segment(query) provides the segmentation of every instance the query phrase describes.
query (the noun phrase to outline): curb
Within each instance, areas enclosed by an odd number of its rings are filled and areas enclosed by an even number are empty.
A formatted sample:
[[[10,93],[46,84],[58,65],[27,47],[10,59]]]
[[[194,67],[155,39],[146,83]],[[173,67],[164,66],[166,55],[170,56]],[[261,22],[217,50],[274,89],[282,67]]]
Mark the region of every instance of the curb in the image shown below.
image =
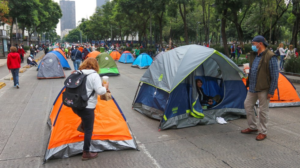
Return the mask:
[[[0,89],[6,86],[7,85],[3,82],[0,82]]]
[[[291,79],[287,77],[288,78],[290,82],[300,84],[300,79]]]
[[[26,68],[21,68],[19,71],[19,73],[23,73],[28,69]]]

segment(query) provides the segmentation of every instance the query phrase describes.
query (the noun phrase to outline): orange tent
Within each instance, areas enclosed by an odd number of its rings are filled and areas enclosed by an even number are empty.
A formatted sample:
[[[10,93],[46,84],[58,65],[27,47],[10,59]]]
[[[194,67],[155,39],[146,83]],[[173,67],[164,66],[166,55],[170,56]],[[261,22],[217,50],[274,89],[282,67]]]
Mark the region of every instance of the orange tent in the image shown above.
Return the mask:
[[[86,57],[86,58],[93,57],[91,58],[96,58],[100,53],[101,55],[101,53],[97,51],[92,51],[94,52],[90,52]]]
[[[129,51],[125,51],[122,53],[132,53]]]
[[[274,97],[270,99],[270,102],[269,107],[281,107],[296,106],[300,106],[300,99],[296,90],[296,89],[291,82],[287,79],[285,75],[281,73],[279,73],[278,84],[277,88],[274,93]],[[244,77],[243,81],[246,86],[246,80]]]
[[[137,145],[129,128],[127,124],[126,119],[123,114],[114,98],[108,101],[100,100],[100,96],[98,96],[98,102],[96,106],[95,113],[94,127],[90,149],[94,152],[101,152],[107,150],[115,150],[134,149],[138,149]],[[84,133],[77,131],[77,128],[81,122],[80,117],[75,114],[72,109],[68,107],[63,105],[62,100],[62,93],[64,92],[64,88],[59,94],[54,103],[49,119],[48,124],[50,124],[51,132],[45,156],[45,161],[52,158],[66,158],[83,152]]]
[[[64,52],[59,48],[54,48],[53,51],[57,51],[63,55],[66,60],[67,60],[67,58]]]
[[[121,56],[121,54],[117,51],[112,51],[110,54],[111,57],[115,60],[119,60]]]

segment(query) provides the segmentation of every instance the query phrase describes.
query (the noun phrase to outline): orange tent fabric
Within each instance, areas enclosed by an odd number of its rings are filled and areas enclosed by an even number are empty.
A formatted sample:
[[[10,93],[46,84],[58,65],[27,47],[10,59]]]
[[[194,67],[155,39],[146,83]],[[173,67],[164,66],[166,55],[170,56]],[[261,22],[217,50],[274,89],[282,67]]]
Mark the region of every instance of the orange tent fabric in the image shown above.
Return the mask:
[[[84,133],[77,131],[77,128],[81,122],[80,117],[75,114],[72,109],[62,104],[62,93],[64,92],[64,88],[57,98],[52,109],[49,119],[51,123],[51,133],[45,157],[45,161],[53,157],[55,158],[60,157],[59,152],[62,152],[64,158],[67,154],[68,157],[82,152],[83,143],[84,139]],[[91,145],[103,142],[109,147],[109,143],[105,142],[109,140],[112,145],[114,143],[118,145],[111,148],[106,149],[102,146],[98,149],[93,149],[93,151],[98,152],[105,150],[137,149],[137,147],[126,121],[116,102],[113,100],[105,101],[100,99],[100,96],[98,96],[98,102],[96,106],[95,112],[95,116],[94,127]],[[66,151],[64,151],[66,145],[70,148],[75,144],[74,150],[70,150],[70,152],[66,154]],[[119,145],[120,149],[117,149]]]
[[[117,51],[112,51],[110,54],[111,57],[115,60],[119,60],[121,56],[121,54]]]
[[[92,51],[94,52],[90,52],[86,57],[86,58],[93,57],[91,58],[96,58],[100,53],[101,55],[101,53],[97,51]]]
[[[281,73],[279,73],[278,84],[277,89],[275,90],[273,98],[270,99],[270,107],[274,107],[291,106],[300,106],[300,99],[296,90],[292,83]],[[246,80],[244,77],[243,81],[246,86]]]
[[[54,48],[53,51],[57,51],[61,53],[64,57],[67,61],[67,58],[64,52],[59,48]]]

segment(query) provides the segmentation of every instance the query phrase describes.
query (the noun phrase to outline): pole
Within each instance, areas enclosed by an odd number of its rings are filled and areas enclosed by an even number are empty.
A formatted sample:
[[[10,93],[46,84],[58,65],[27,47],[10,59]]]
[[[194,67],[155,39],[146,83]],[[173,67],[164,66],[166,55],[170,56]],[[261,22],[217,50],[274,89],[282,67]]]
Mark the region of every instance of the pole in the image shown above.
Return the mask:
[[[198,39],[198,29],[199,23],[197,23],[197,45],[199,40]]]
[[[208,15],[207,30],[208,28],[207,32],[208,36],[208,42],[210,47],[209,33],[209,27],[210,13],[210,4],[208,10],[209,10]]]
[[[150,47],[152,47],[152,16],[150,14]]]
[[[222,46],[222,34],[221,29],[222,25],[222,21],[221,19],[220,30],[220,46]]]
[[[80,29],[80,40],[82,46],[82,33]]]
[[[18,45],[18,30],[17,17],[16,20],[16,42]],[[10,45],[13,46],[13,44]]]

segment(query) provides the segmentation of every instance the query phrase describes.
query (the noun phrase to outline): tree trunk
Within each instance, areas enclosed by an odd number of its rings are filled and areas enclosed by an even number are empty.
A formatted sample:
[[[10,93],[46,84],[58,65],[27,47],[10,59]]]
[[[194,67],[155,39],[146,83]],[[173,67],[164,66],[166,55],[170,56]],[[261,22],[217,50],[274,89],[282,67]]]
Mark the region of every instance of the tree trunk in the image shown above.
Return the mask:
[[[186,13],[186,7],[184,3],[183,6],[183,12],[182,9],[181,4],[179,4],[180,13],[183,21],[184,22],[184,26],[185,40],[186,45],[190,44],[189,43],[188,32],[187,28]]]
[[[240,24],[238,23],[238,19],[236,11],[234,14],[234,23],[237,31],[238,37],[238,39],[242,48],[244,47],[243,40],[243,31]]]
[[[227,56],[229,56],[229,53],[227,43],[226,30],[225,32],[226,24],[226,18],[224,17],[222,17],[221,22],[221,26],[222,26],[221,28],[222,38],[224,50],[225,53],[223,53]],[[227,9],[224,9],[223,12],[223,14],[221,15],[226,16],[227,12]]]
[[[12,47],[13,45],[13,27],[15,19],[16,18],[12,18],[12,22],[10,30],[10,43]]]
[[[292,39],[290,43],[295,47],[293,48],[297,48],[297,39],[298,33],[299,21],[299,17],[296,17],[296,19],[294,23],[292,35]]]

